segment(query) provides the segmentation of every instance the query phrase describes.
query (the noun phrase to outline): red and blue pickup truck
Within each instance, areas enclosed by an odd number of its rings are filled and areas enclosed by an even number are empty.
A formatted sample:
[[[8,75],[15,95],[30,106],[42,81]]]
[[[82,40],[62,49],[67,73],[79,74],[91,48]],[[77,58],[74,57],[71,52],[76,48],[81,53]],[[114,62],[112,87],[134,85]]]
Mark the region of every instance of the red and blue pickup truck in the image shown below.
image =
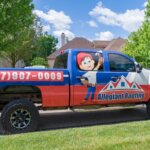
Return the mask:
[[[70,49],[62,52],[57,57],[53,69],[40,69],[34,68],[24,69],[26,68],[18,69],[0,69],[0,95],[1,121],[3,129],[8,133],[16,133],[32,131],[36,130],[38,123],[40,109],[44,110],[53,109],[83,108],[97,106],[109,106],[121,104],[131,104],[135,105],[140,104],[146,104],[148,113],[150,116],[150,70],[144,69],[135,61],[131,58],[119,52],[100,50]]]

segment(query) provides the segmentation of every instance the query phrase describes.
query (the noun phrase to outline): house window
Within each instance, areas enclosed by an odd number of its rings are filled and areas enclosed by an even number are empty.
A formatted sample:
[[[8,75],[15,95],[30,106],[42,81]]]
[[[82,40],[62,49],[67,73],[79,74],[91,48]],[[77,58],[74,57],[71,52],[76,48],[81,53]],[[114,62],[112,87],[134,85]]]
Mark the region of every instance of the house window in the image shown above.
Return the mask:
[[[110,86],[110,90],[111,89],[114,87]]]
[[[125,82],[121,82],[121,87],[125,87]]]
[[[136,88],[135,84],[134,86],[133,84],[133,88]]]

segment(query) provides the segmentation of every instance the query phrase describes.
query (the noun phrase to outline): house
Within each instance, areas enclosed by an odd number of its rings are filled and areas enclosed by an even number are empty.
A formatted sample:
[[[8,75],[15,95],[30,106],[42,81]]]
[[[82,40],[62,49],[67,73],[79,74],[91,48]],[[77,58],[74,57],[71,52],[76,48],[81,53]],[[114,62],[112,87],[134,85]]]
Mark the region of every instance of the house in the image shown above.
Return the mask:
[[[79,37],[75,37],[73,40],[65,42],[67,40],[65,40],[66,38],[64,33],[62,33],[61,38],[61,40],[62,46],[57,50],[53,53],[47,57],[49,66],[50,68],[54,68],[53,67],[55,60],[55,58],[59,55],[61,51],[68,49],[77,48],[93,49],[110,50],[114,50],[121,51],[125,44],[125,39],[120,38],[120,37],[116,39],[114,39],[110,41],[102,41],[96,40],[92,41],[92,42],[88,40],[85,38]]]
[[[13,67],[12,64],[11,60],[8,58],[6,58],[0,57],[0,68],[12,68]],[[23,68],[25,66],[25,62],[22,60],[18,60],[15,65],[15,68]]]

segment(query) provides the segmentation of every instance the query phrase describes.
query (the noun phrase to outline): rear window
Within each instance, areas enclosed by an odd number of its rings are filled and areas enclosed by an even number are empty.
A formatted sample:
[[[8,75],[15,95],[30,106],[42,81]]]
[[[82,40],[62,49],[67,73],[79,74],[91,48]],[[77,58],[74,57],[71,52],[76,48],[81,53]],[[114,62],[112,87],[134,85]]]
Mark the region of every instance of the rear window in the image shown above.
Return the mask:
[[[66,69],[67,69],[68,53],[64,53],[66,54],[62,54],[56,57],[55,61],[54,66],[53,68]]]

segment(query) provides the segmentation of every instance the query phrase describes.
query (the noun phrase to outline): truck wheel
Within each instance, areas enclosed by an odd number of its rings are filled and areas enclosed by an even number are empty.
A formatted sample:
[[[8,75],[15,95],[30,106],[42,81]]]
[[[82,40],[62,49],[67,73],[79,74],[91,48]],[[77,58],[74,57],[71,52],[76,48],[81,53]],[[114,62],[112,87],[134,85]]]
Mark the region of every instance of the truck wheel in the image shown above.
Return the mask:
[[[35,106],[31,101],[24,99],[18,99],[20,100],[16,100],[12,101],[5,106],[2,112],[1,116],[1,120],[2,126],[5,132],[8,133],[17,133],[28,132],[36,130],[37,128],[39,117],[38,109]]]
[[[149,116],[150,118],[150,101],[148,101],[147,105],[146,103],[147,109],[147,113]]]

